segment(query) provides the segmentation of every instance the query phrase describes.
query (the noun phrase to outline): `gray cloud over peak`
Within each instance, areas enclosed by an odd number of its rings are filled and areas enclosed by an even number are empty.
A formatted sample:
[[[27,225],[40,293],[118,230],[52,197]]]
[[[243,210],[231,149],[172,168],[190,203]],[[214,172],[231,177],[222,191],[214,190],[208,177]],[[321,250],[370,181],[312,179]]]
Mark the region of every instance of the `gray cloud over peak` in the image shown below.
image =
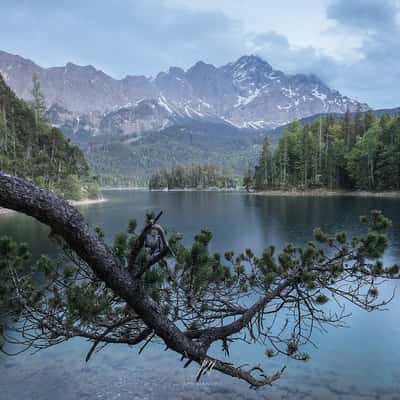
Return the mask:
[[[237,33],[237,22],[217,10],[192,12],[191,10],[168,7],[163,0],[127,0],[93,1],[69,0],[71,1],[28,0],[17,2],[13,0],[3,0],[2,8],[7,9],[9,17],[0,24],[0,49],[19,52],[23,55],[34,59],[47,66],[73,61],[80,64],[92,64],[115,76],[121,77],[127,74],[138,74],[153,75],[173,64],[187,67],[202,58],[222,63],[229,57],[236,55],[237,41],[232,39]]]
[[[390,31],[397,28],[396,15],[398,11],[398,2],[394,0],[340,0],[332,0],[327,9],[327,14],[328,18],[332,19],[341,24],[349,28],[362,30],[363,32],[371,30],[374,31]]]
[[[358,62],[343,69],[343,74],[338,76],[335,81],[340,86],[347,86],[350,91],[357,93],[362,97],[369,97],[372,105],[384,105],[388,106],[400,104],[400,99],[397,94],[399,90],[400,72],[398,66],[400,62],[400,27],[399,20],[400,2],[396,0],[354,0],[350,1],[342,0],[331,0],[330,4],[327,9],[327,16],[335,21],[338,25],[357,32],[361,35],[362,41],[359,51],[362,57]]]
[[[275,68],[281,69],[288,73],[292,74],[301,73],[318,75],[322,79],[329,82],[336,76],[337,63],[335,59],[322,53],[312,46],[297,48],[292,48],[287,37],[276,32],[270,31],[259,34],[253,34],[249,35],[249,41],[259,55],[271,62]]]

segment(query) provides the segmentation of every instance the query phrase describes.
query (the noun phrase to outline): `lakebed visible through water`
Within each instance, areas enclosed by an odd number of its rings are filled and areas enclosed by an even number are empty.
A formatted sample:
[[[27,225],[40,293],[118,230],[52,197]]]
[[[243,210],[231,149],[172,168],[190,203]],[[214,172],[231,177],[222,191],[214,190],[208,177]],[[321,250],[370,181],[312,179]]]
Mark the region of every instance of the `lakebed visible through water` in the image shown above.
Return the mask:
[[[46,399],[52,400],[101,399],[273,399],[400,399],[400,291],[385,312],[369,313],[348,307],[352,314],[347,328],[331,329],[325,334],[316,334],[314,340],[319,349],[310,347],[311,360],[306,363],[290,361],[281,358],[267,360],[262,347],[237,344],[232,351],[232,360],[238,363],[262,363],[267,371],[272,373],[282,365],[289,365],[283,376],[273,387],[253,391],[244,383],[214,372],[196,385],[195,380],[196,367],[183,369],[178,356],[157,344],[139,356],[136,349],[120,345],[108,347],[86,364],[84,358],[91,344],[82,340],[75,340],[33,355],[28,353],[12,358],[0,355],[0,398],[5,400]],[[223,252],[229,250],[240,251],[250,247],[258,254],[271,243],[280,249],[288,242],[303,244],[312,238],[312,229],[318,226],[330,232],[344,230],[357,235],[362,230],[358,216],[366,214],[372,209],[381,209],[394,223],[389,233],[390,247],[385,258],[386,263],[400,262],[400,198],[335,196],[331,197],[257,196],[234,192],[180,192],[106,191],[105,196],[109,201],[80,208],[92,224],[103,226],[109,241],[115,233],[126,230],[128,218],[136,218],[142,222],[146,211],[165,211],[161,221],[171,231],[178,231],[184,234],[187,244],[202,227],[208,227],[213,233],[212,250]],[[31,244],[35,255],[45,252],[55,253],[56,249],[49,241],[47,228],[21,214],[10,214],[0,218],[0,236],[6,234]],[[398,283],[388,282],[383,294],[389,296]]]

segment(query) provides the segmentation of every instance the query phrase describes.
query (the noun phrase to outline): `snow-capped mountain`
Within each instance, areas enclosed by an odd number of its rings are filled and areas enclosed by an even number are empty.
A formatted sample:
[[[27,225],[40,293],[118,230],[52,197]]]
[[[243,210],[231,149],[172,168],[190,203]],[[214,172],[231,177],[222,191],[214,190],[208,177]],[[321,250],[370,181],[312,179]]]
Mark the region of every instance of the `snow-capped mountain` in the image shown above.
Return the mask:
[[[218,119],[237,127],[264,128],[274,128],[294,120],[320,113],[343,113],[347,109],[353,111],[360,107],[363,111],[368,107],[330,88],[314,75],[287,75],[271,67],[266,61],[256,56],[243,56],[235,62],[219,67],[200,61],[186,71],[177,67],[172,67],[166,72],[161,72],[154,78],[139,76],[127,76],[120,80],[114,79],[92,66],[80,66],[70,63],[63,67],[43,68],[27,59],[0,51],[0,71],[6,82],[20,97],[30,100],[33,74],[38,76],[49,107],[49,116],[52,123],[60,127],[68,134],[128,134],[163,129],[182,119]]]

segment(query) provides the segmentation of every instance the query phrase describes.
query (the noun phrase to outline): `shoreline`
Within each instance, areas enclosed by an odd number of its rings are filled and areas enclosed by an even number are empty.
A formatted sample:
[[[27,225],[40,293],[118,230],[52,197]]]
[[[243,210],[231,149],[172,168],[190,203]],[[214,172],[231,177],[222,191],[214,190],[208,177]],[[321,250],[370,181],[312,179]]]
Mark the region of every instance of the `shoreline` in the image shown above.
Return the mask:
[[[108,201],[107,199],[103,198],[101,199],[88,199],[76,201],[77,200],[68,200],[69,204],[74,205],[72,206],[89,205],[98,204],[103,203]]]
[[[298,196],[311,197],[338,197],[342,196],[349,197],[364,197],[387,198],[400,198],[400,191],[388,191],[374,192],[362,190],[349,191],[343,190],[316,189],[302,190],[281,190],[270,190],[248,193],[253,195],[262,196],[283,196],[294,197]]]
[[[248,192],[243,188],[227,188],[223,189],[215,188],[206,188],[202,189],[196,188],[170,189],[149,189],[145,187],[118,187],[116,188],[101,188],[105,191],[138,191],[161,192],[232,192],[243,193],[251,195],[259,196],[294,197],[298,196],[307,197],[337,197],[341,196],[352,197],[364,197],[387,198],[400,198],[400,191],[383,191],[375,192],[363,190],[351,190],[311,189],[304,190],[292,189],[282,190],[284,189],[275,189],[260,191]]]
[[[10,209],[2,208],[0,206],[0,216],[15,214],[17,212],[15,211]]]
[[[160,192],[205,192],[203,191],[216,192],[226,191],[233,192],[244,192],[244,189],[238,188],[212,188],[214,187],[208,188],[175,188],[169,189],[165,188],[155,189],[150,189],[147,187],[121,187],[111,188],[101,188],[101,191],[137,191]]]
[[[76,206],[91,205],[103,203],[108,201],[107,199],[103,198],[101,199],[91,200],[89,199],[76,201],[72,200],[67,200],[70,205]],[[17,214],[17,211],[0,207],[0,217]]]
[[[245,191],[239,188],[175,188],[169,189],[163,188],[165,189],[146,189],[150,192],[243,192]]]
[[[149,189],[146,187],[131,187],[127,186],[129,187],[100,187],[100,191],[146,191]]]

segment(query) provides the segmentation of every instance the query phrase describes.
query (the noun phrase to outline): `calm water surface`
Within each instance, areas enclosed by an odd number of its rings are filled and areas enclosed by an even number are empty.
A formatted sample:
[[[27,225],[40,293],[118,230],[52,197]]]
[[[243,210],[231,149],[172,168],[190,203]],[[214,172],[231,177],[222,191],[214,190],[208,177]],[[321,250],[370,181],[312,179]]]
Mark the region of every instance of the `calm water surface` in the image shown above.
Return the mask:
[[[263,355],[264,349],[257,346],[237,345],[233,350],[233,362],[263,363],[267,371],[273,372],[282,365],[288,365],[285,375],[273,387],[254,391],[248,389],[247,385],[214,372],[198,384],[194,383],[195,368],[183,369],[178,357],[156,345],[145,353],[139,356],[136,349],[118,345],[107,348],[93,357],[89,364],[85,364],[84,357],[90,346],[87,342],[77,339],[34,355],[26,354],[13,358],[0,356],[0,400],[51,399],[63,400],[82,399],[259,399],[400,399],[400,293],[385,312],[369,313],[351,308],[352,316],[346,329],[330,329],[327,334],[314,336],[318,349],[310,348],[311,360],[305,364],[284,359],[268,360]],[[128,218],[136,218],[142,222],[146,210],[165,211],[161,222],[171,230],[184,233],[188,243],[201,228],[208,227],[213,233],[212,251],[240,250],[250,247],[258,254],[271,243],[281,249],[287,242],[304,243],[311,239],[313,227],[319,226],[328,231],[345,230],[356,235],[360,231],[359,216],[367,213],[372,209],[381,209],[394,222],[389,234],[391,246],[384,260],[388,262],[400,262],[400,199],[336,197],[324,198],[300,197],[263,197],[237,193],[203,192],[134,192],[117,191],[105,193],[109,202],[80,208],[92,224],[103,226],[109,240],[117,232],[125,230]],[[55,253],[57,249],[47,240],[48,229],[24,215],[13,215],[0,218],[0,235],[7,234],[16,239],[30,242],[36,255],[44,252]],[[395,287],[396,283],[389,282],[384,290],[388,296]]]

